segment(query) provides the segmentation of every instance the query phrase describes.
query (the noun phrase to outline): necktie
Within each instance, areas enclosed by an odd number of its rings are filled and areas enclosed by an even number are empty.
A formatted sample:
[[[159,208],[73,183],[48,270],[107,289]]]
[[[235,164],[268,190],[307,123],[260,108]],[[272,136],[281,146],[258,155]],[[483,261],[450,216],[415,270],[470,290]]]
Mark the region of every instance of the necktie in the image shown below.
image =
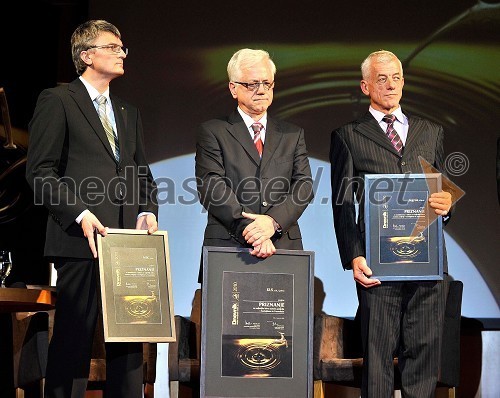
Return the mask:
[[[395,148],[400,154],[403,146],[403,144],[400,137],[395,129],[393,125],[396,118],[393,114],[388,114],[384,116],[382,120],[387,123],[387,125],[386,134],[394,148]]]
[[[98,113],[104,129],[106,133],[107,137],[117,161],[119,160],[120,153],[118,139],[113,130],[112,125],[107,115],[106,110],[106,105],[107,99],[104,95],[99,95],[95,100],[98,105]]]
[[[260,136],[260,133],[263,127],[264,126],[260,123],[255,123],[251,125],[254,132],[254,143],[256,147],[260,157],[262,157],[263,149],[263,143]]]

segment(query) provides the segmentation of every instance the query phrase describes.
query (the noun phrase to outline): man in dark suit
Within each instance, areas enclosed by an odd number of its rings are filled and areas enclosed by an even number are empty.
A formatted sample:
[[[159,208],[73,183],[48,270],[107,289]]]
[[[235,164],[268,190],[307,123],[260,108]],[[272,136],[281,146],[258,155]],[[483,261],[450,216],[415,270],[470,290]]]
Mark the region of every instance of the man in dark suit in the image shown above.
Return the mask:
[[[303,128],[268,116],[267,111],[273,100],[274,79],[276,68],[268,53],[262,50],[242,49],[234,54],[228,64],[229,90],[238,103],[237,109],[227,117],[208,121],[202,124],[197,135],[196,164],[196,175],[198,182],[198,191],[201,203],[208,211],[208,220],[203,244],[209,246],[251,247],[251,254],[263,259],[275,253],[276,248],[289,249],[302,249],[301,235],[297,221],[313,197],[311,173],[306,148]]]
[[[437,381],[445,300],[445,283],[432,281],[422,282],[383,282],[369,277],[372,273],[365,260],[365,246],[362,178],[367,174],[402,173],[423,173],[418,158],[419,154],[440,171],[443,165],[443,129],[439,124],[403,113],[399,104],[404,84],[403,69],[400,61],[392,52],[378,51],[369,55],[362,64],[361,91],[370,98],[370,109],[364,116],[335,130],[332,134],[330,157],[334,224],[342,264],[345,269],[352,269],[357,288],[361,320],[364,355],[362,397],[388,397],[393,395],[393,357],[396,352],[399,356],[399,365],[402,375],[402,396],[419,398],[433,396]],[[430,205],[438,216],[447,216],[452,203],[449,192],[439,192],[431,195],[429,199]],[[355,200],[361,202],[359,216],[356,221]],[[386,136],[387,127],[391,134]]]
[[[45,255],[53,261],[57,272],[57,300],[53,336],[50,343],[45,386],[45,397],[84,397],[89,371],[92,342],[98,316],[97,276],[95,232],[106,235],[106,227],[147,229],[150,234],[157,230],[157,209],[155,184],[145,157],[139,110],[109,93],[109,82],[124,74],[123,63],[128,51],[122,44],[120,33],[114,25],[102,20],[91,20],[79,26],[71,37],[73,59],[79,78],[68,84],[45,90],[39,96],[34,114],[29,126],[30,137],[26,177],[35,194],[35,201],[49,209],[45,248]],[[107,343],[106,348],[106,396],[140,398],[142,394],[142,343]]]

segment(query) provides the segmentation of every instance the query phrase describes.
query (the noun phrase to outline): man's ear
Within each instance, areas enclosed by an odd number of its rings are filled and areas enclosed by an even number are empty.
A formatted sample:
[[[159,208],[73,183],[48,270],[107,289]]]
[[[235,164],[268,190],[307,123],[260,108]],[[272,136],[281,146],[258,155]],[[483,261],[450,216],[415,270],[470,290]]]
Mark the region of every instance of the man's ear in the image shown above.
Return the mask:
[[[234,99],[235,98],[236,100],[237,96],[236,91],[236,87],[234,83],[230,82],[229,83],[229,89]]]
[[[83,51],[80,53],[80,57],[85,64],[89,66],[92,64],[92,60],[90,56],[89,55],[88,51]]]
[[[365,95],[369,95],[369,89],[368,82],[364,80],[361,80],[360,85],[362,91]]]

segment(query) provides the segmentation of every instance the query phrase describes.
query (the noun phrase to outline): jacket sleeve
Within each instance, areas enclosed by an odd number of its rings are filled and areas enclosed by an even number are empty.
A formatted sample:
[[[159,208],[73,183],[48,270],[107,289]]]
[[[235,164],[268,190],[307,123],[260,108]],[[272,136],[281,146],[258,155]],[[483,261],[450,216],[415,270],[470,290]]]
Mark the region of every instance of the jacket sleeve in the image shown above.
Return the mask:
[[[274,219],[281,227],[286,232],[300,217],[313,198],[313,184],[304,135],[304,130],[300,128],[300,131],[294,153],[292,174],[291,176],[289,192],[280,199],[279,203],[273,205],[266,213]]]
[[[29,143],[26,170],[26,178],[35,195],[35,203],[44,205],[54,219],[65,231],[87,207],[74,192],[74,184],[69,180],[61,177],[60,168],[64,166],[61,159],[64,155],[66,135],[66,117],[65,110],[60,97],[49,90],[44,90],[40,95],[37,102],[33,117],[29,125]]]
[[[355,176],[353,160],[351,153],[347,145],[341,136],[339,130],[332,132],[330,152],[331,174],[332,201],[334,225],[337,242],[341,259],[344,269],[351,269],[351,261],[358,256],[365,256],[365,252],[363,238],[356,221],[355,201],[354,196],[357,185],[363,183]]]
[[[222,150],[218,141],[215,135],[206,124],[202,124],[198,130],[196,143],[195,170],[199,198],[201,203],[207,211],[221,222],[232,237],[244,244],[242,233],[246,225],[250,224],[251,220],[245,219],[241,213],[246,210],[239,202],[232,188],[229,180],[226,176]]]
[[[140,200],[139,213],[144,212],[152,212],[158,219],[158,208],[157,187],[145,155],[145,151],[143,137],[143,130],[141,117],[139,111],[138,112],[136,129],[137,133],[136,142],[136,151],[134,159],[138,169],[139,179],[139,192]]]

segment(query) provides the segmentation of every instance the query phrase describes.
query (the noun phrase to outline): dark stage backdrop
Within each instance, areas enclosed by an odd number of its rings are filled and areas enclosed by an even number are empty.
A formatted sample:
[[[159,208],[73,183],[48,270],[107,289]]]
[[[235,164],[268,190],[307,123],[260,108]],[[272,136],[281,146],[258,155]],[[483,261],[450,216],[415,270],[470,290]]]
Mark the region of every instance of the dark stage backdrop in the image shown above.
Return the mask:
[[[274,103],[270,109],[271,114],[288,119],[304,127],[310,156],[327,162],[330,133],[333,129],[365,112],[368,104],[359,89],[359,64],[369,52],[383,48],[395,52],[405,63],[405,86],[402,104],[404,110],[444,124],[446,136],[447,169],[452,180],[466,192],[446,230],[468,255],[499,301],[500,293],[499,205],[497,196],[495,167],[496,141],[499,134],[497,117],[500,106],[500,3],[458,0],[436,1],[388,1],[381,3],[361,1],[273,1],[260,5],[216,0],[208,2],[189,1],[175,2],[156,0],[146,2],[96,1],[90,3],[91,16],[109,19],[121,28],[125,44],[131,48],[126,64],[126,78],[116,81],[116,89],[139,104],[143,112],[150,160],[154,162],[194,152],[196,126],[204,120],[228,113],[235,106],[227,88],[226,64],[233,52],[242,47],[263,48],[270,52],[278,68]],[[341,267],[336,258],[331,266]],[[321,178],[330,178],[324,172]]]
[[[323,170],[320,183],[329,185],[328,154],[330,134],[333,129],[365,112],[369,104],[359,90],[359,65],[367,54],[378,49],[392,50],[403,60],[405,68],[405,85],[402,105],[404,110],[444,124],[446,141],[447,170],[453,182],[466,192],[446,230],[481,276],[498,304],[500,300],[499,200],[496,187],[496,143],[499,136],[497,116],[500,105],[500,2],[467,0],[370,2],[364,1],[272,1],[254,4],[216,0],[208,2],[151,0],[147,1],[89,0],[87,16],[84,1],[74,1],[70,13],[60,4],[47,21],[61,24],[57,27],[43,24],[33,15],[31,22],[40,28],[40,37],[35,37],[33,68],[27,77],[34,80],[25,109],[26,115],[32,112],[34,100],[47,81],[47,74],[56,73],[58,82],[67,82],[75,78],[69,55],[69,36],[77,23],[89,17],[109,20],[121,30],[124,45],[131,49],[125,63],[126,76],[113,82],[112,90],[141,108],[145,130],[149,161],[167,168],[157,167],[157,177],[167,177],[175,169],[167,167],[174,159],[190,159],[195,149],[195,131],[200,122],[229,113],[236,106],[227,89],[226,65],[229,58],[239,47],[262,48],[270,52],[277,66],[275,99],[269,113],[289,120],[305,128],[309,154]],[[201,225],[196,227],[182,226],[178,242],[199,257],[203,230]],[[333,254],[317,267],[341,269],[333,238],[321,249]],[[55,70],[44,70],[43,56],[51,57],[61,56]],[[312,230],[311,241],[326,233],[333,237],[330,224],[327,231]],[[187,162],[179,173],[192,177],[191,163]],[[331,205],[327,198],[315,198],[316,203],[326,209]],[[182,188],[192,204],[194,196],[189,184]],[[21,114],[18,118],[20,129],[27,121]],[[196,273],[177,276],[196,279]],[[200,213],[200,208],[192,205],[189,211]],[[164,229],[174,229],[167,219]],[[174,205],[166,193],[166,205]],[[20,59],[28,60],[17,48]],[[72,17],[64,19],[64,11]]]

